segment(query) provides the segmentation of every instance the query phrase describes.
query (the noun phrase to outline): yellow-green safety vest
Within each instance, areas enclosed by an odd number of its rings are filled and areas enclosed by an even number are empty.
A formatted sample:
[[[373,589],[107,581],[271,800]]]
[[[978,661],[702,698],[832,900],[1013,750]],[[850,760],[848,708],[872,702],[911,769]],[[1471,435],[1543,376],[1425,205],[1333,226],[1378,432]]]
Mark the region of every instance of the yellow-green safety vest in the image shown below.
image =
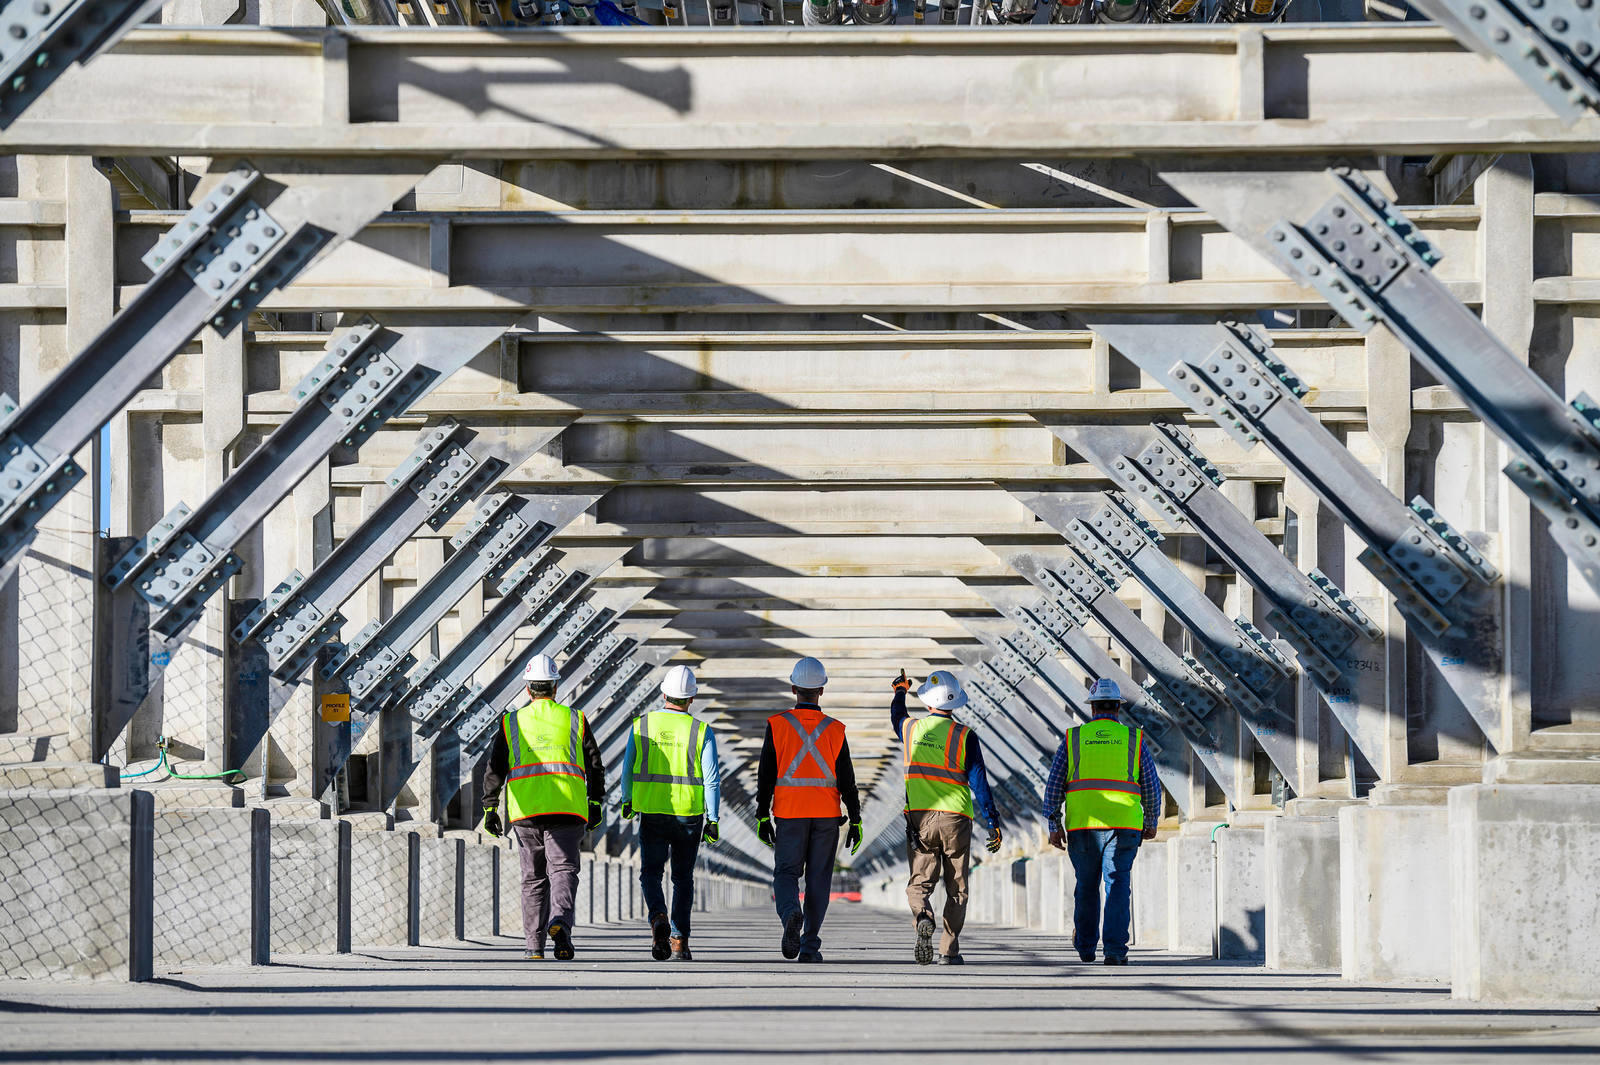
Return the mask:
[[[511,767],[506,786],[509,822],[545,815],[571,815],[587,820],[589,809],[586,775],[582,758],[583,740],[588,727],[582,714],[551,699],[538,699],[504,716],[501,722],[509,745]]]
[[[634,812],[688,816],[705,813],[704,780],[701,772],[703,749],[707,738],[703,723],[686,713],[658,710],[639,716],[633,724],[634,754],[631,781],[631,802]]]
[[[974,817],[974,808],[966,770],[966,738],[969,730],[948,716],[935,714],[905,722],[902,737],[905,763],[906,811],[941,810],[955,813],[970,819]]]
[[[1096,719],[1068,730],[1068,768],[1065,827],[1068,831],[1092,829],[1141,829],[1143,825],[1140,777],[1143,731],[1110,719]]]

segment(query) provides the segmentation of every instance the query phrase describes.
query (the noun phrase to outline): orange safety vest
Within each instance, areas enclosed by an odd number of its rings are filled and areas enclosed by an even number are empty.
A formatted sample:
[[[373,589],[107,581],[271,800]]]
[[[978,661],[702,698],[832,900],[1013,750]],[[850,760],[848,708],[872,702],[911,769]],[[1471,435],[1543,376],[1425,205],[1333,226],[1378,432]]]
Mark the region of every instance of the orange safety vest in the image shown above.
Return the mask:
[[[842,813],[834,768],[845,738],[845,725],[815,709],[797,708],[768,718],[779,772],[773,795],[772,814],[781,818],[837,818]]]

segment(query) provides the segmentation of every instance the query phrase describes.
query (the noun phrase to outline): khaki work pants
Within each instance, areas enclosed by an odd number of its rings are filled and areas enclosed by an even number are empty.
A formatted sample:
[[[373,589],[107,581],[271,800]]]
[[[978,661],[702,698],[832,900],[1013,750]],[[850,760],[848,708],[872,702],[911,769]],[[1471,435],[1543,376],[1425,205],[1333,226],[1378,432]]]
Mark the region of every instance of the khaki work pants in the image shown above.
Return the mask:
[[[943,879],[947,896],[943,912],[943,929],[939,952],[946,957],[959,953],[959,937],[963,928],[968,898],[968,883],[973,821],[968,818],[948,811],[917,811],[909,814],[910,821],[921,841],[922,849],[912,851],[907,895],[914,926],[918,917],[931,911],[927,902],[937,883]]]

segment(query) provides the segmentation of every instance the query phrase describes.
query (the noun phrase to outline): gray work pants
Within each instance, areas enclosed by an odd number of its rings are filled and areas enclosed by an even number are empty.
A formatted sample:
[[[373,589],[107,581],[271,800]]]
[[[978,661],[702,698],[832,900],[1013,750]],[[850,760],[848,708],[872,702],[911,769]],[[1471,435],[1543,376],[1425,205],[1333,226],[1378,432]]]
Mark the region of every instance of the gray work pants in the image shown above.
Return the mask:
[[[557,822],[534,819],[513,823],[511,829],[518,843],[522,881],[522,912],[527,950],[543,951],[548,927],[559,920],[570,930],[573,926],[575,900],[580,868],[580,844],[585,831],[584,823],[574,818]]]
[[[792,914],[803,911],[799,895],[799,884],[803,875],[805,886],[803,937],[801,943],[802,953],[820,952],[820,930],[830,901],[833,869],[840,833],[838,818],[781,818],[773,817],[775,861],[773,888],[778,916],[785,924]]]

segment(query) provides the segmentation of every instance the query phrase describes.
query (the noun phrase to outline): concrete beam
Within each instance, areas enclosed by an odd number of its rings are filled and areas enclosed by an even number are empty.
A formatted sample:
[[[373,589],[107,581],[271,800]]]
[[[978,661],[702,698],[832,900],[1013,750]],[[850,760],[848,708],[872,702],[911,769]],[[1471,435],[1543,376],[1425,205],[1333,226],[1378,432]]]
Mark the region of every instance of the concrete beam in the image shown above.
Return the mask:
[[[1406,25],[1111,27],[1088,35],[995,28],[978,34],[906,34],[902,31],[724,30],[664,33],[651,29],[488,36],[478,29],[438,28],[425,34],[365,29],[149,29],[136,31],[90,65],[72,69],[0,139],[5,152],[154,155],[290,151],[303,154],[455,154],[489,157],[619,158],[634,154],[761,158],[1071,155],[1376,151],[1411,155],[1507,149],[1586,151],[1600,146],[1600,119],[1591,116],[1566,127],[1503,66],[1469,53],[1440,28]],[[829,107],[818,107],[818,86],[828,86]]]

